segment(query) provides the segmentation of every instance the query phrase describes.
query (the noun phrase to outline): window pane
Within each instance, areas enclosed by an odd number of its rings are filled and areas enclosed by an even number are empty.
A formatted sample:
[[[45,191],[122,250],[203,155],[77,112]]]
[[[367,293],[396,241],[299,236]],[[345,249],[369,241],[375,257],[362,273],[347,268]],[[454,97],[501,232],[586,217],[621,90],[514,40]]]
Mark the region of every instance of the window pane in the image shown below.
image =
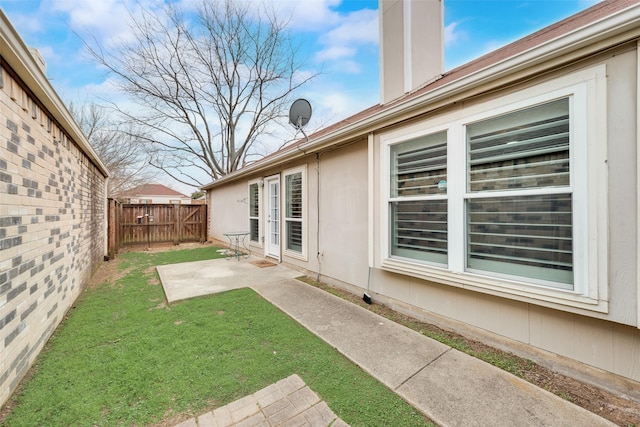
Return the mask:
[[[256,217],[259,215],[259,211],[258,184],[251,184],[249,187],[249,217]]]
[[[396,197],[441,194],[446,194],[447,164],[447,147],[446,132],[439,133],[420,137],[391,147],[391,196]]]
[[[254,241],[255,242],[259,241],[259,228],[258,219],[252,218],[250,220],[250,241]]]
[[[518,197],[472,199],[467,201],[468,228],[468,239],[467,264],[468,268],[562,283],[562,288],[572,289],[573,276],[572,225],[572,196],[568,194]]]
[[[293,251],[301,253],[302,251],[302,223],[295,221],[286,221],[287,235],[287,249]]]
[[[392,237],[391,254],[397,256],[443,264],[447,264],[447,200],[433,200],[431,201],[404,201],[391,203],[392,231]]]
[[[259,192],[258,184],[254,183],[249,185],[249,211],[250,241],[259,242]]]
[[[567,98],[490,119],[467,126],[467,140],[469,169],[468,178],[468,188],[470,192],[564,186],[569,185],[569,100]]]
[[[286,217],[291,218],[302,218],[302,175],[301,172],[286,176]]]
[[[269,189],[270,195],[270,214],[269,216],[270,226],[268,226],[270,236],[270,240],[271,244],[276,246],[280,245],[280,197],[279,193],[280,185],[279,181],[270,183]]]

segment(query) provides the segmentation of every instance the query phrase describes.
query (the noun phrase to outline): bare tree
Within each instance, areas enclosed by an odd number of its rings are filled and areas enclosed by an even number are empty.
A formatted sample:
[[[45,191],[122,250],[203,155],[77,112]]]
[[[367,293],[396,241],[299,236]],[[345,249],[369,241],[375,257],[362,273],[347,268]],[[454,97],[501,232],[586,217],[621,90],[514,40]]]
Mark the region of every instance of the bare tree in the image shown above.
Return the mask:
[[[135,41],[120,44],[114,49],[109,50],[94,46],[89,48],[94,58],[116,76],[118,89],[128,95],[136,105],[133,110],[114,105],[130,122],[145,131],[138,137],[146,141],[152,164],[179,182],[190,185],[203,185],[235,170],[262,154],[258,149],[286,112],[292,93],[314,77],[302,72],[297,53],[286,30],[286,23],[263,4],[230,0],[208,0],[202,2],[195,12],[184,12],[174,4],[165,6],[161,14],[146,10],[132,18]]]
[[[82,129],[85,135],[100,158],[110,172],[107,191],[108,197],[116,197],[120,194],[132,188],[154,180],[157,175],[157,170],[149,168],[149,156],[142,143],[133,136],[141,132],[135,131],[129,123],[119,123],[110,110],[95,103],[91,103],[78,106],[72,103],[69,108],[72,114]]]

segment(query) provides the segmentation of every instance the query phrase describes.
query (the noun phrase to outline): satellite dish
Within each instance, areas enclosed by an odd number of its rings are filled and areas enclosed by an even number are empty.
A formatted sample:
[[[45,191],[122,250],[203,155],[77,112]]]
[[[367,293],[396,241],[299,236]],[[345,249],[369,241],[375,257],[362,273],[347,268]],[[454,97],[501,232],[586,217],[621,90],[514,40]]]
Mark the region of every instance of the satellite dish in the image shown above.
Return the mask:
[[[290,108],[289,115],[289,121],[297,130],[301,130],[309,122],[312,112],[311,105],[307,100],[301,98],[294,101]]]

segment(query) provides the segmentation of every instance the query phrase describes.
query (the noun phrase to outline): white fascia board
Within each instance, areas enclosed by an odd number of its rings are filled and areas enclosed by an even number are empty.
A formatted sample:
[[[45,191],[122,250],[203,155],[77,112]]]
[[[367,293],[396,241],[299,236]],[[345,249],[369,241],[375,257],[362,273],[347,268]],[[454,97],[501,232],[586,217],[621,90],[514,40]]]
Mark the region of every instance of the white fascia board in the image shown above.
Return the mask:
[[[545,64],[544,69],[554,60],[564,64],[575,58],[580,58],[614,45],[640,37],[640,2],[583,27],[577,29],[530,49],[519,53],[425,93],[393,106],[387,109],[300,145],[296,148],[275,154],[267,161],[259,161],[207,185],[202,189],[210,189],[222,184],[273,166],[281,162],[289,161],[353,139],[359,135],[363,137],[399,117],[409,116],[418,111],[427,111],[440,106],[454,103],[466,97],[476,88],[486,91],[489,84],[503,84],[511,79],[523,77],[520,73],[526,70],[528,75],[535,71],[535,67]]]
[[[613,45],[640,37],[640,4],[636,4],[613,15],[608,16],[585,27],[580,28],[540,45],[512,56],[438,88],[384,111],[369,119],[380,120],[399,115],[407,111],[419,109],[445,100],[447,104],[458,101],[461,94],[466,97],[468,91],[481,86],[486,90],[486,85],[501,79],[506,79],[510,76],[556,59],[564,63],[571,61],[572,57],[579,58]],[[606,46],[598,43],[607,41]]]
[[[49,82],[46,76],[36,62],[25,44],[2,9],[0,9],[0,54],[4,59],[25,83],[33,93],[63,129],[68,133],[71,138],[93,162],[105,177],[109,177],[109,172],[86,138],[81,129]]]

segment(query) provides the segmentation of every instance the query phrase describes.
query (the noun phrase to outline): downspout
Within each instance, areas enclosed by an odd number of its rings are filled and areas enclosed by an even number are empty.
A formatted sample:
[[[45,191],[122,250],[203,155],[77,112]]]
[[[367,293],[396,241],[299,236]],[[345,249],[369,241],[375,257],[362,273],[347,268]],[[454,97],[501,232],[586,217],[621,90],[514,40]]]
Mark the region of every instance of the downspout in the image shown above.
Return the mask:
[[[375,264],[374,257],[375,257],[374,250],[374,198],[375,186],[374,184],[375,174],[374,170],[375,166],[375,155],[374,157],[375,144],[374,135],[371,131],[368,135],[368,197],[368,273],[366,289],[363,295],[363,301],[368,304],[372,304],[372,299],[370,294],[371,274]]]
[[[109,231],[110,209],[110,204],[108,194],[109,183],[110,177],[106,177],[104,181],[104,218],[105,218],[103,230],[104,234],[104,240],[103,261],[109,261],[109,247],[110,235]]]
[[[321,260],[322,256],[320,250],[320,159],[321,153],[317,152],[316,155],[317,188],[316,201],[317,216],[316,237],[316,244],[318,267],[316,282],[320,282]]]

